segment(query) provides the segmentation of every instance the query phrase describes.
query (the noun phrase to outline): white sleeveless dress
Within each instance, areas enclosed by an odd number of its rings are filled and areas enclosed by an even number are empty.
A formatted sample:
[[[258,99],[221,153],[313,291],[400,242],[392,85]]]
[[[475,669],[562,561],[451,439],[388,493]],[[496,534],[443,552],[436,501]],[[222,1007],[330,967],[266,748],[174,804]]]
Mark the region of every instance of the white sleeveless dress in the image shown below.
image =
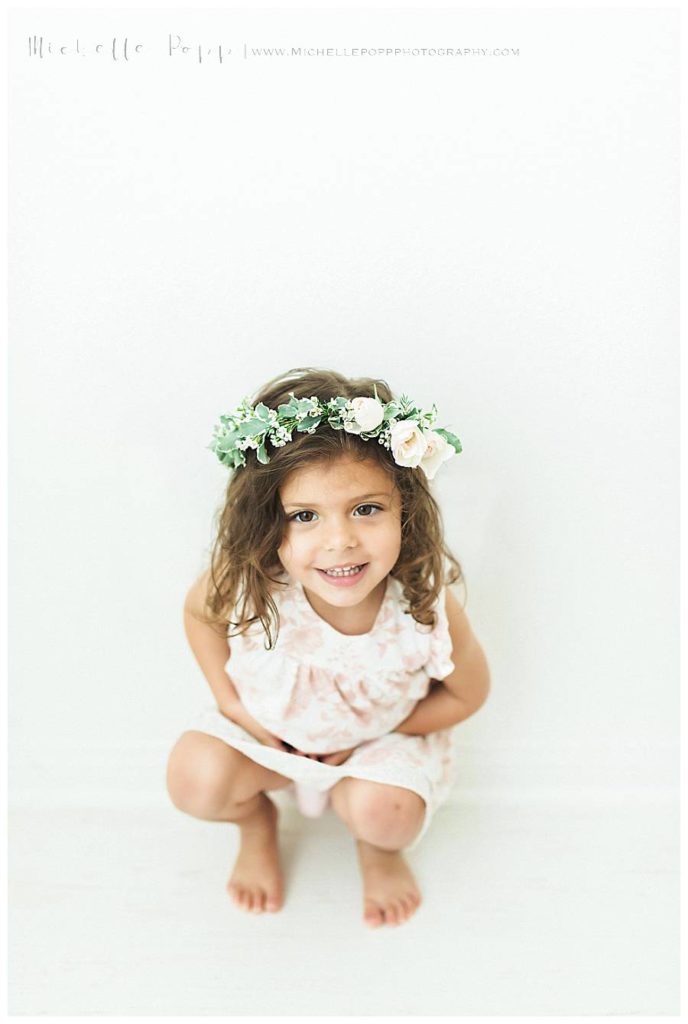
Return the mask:
[[[288,789],[302,813],[312,817],[323,813],[329,802],[328,790],[344,777],[352,777],[407,788],[417,793],[426,803],[424,826],[409,849],[421,841],[438,806],[446,799],[455,780],[454,726],[419,737],[393,731],[428,693],[433,680],[443,680],[453,671],[452,648],[445,608],[446,589],[439,594],[434,628],[418,624],[406,611],[401,583],[390,575],[376,621],[368,634],[344,635],[322,619],[311,606],[301,584],[284,572],[280,578],[288,585],[273,594],[280,615],[278,641],[273,651],[265,651],[263,630],[259,621],[241,635],[229,637],[231,654],[225,668],[249,713],[273,734],[304,753],[325,754],[357,747],[343,764],[335,766],[264,745],[222,714],[212,701],[193,718],[188,728],[217,737],[258,763],[293,780]]]

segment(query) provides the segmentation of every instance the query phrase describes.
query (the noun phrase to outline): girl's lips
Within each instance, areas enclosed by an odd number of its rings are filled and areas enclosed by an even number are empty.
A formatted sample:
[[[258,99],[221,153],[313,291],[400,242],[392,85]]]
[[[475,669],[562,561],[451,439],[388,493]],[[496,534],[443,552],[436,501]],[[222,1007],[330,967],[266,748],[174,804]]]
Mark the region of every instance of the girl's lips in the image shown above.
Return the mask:
[[[320,576],[330,584],[337,587],[342,587],[353,586],[365,575],[369,563],[364,563],[361,567],[358,572],[352,575],[338,576],[333,576],[329,575],[324,571],[320,569],[316,569]]]

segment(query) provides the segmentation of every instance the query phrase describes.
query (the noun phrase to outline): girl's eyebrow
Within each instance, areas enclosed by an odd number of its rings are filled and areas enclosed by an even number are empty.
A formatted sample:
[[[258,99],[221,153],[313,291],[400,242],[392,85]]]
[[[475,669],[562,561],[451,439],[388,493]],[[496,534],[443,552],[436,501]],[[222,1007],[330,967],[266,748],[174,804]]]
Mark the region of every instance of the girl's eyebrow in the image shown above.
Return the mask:
[[[369,498],[382,497],[389,499],[392,496],[387,492],[376,492],[359,496],[351,499],[351,504],[357,504]],[[291,502],[284,506],[285,511],[291,508],[316,508],[320,507],[316,503],[302,502]]]

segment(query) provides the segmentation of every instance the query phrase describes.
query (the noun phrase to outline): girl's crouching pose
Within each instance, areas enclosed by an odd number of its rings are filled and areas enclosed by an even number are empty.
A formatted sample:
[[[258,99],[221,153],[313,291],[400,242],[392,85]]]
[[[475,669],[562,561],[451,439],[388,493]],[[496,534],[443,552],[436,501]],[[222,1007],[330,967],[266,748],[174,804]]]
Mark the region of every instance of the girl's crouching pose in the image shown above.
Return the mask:
[[[416,846],[455,780],[453,727],[482,706],[490,686],[485,656],[450,585],[461,580],[461,568],[444,543],[440,511],[427,485],[441,464],[462,449],[456,436],[435,425],[436,407],[425,413],[404,395],[396,400],[384,380],[349,379],[326,370],[296,369],[268,383],[255,398],[219,420],[211,447],[232,472],[208,571],[190,589],[184,608],[187,638],[215,698],[176,743],[168,763],[168,790],[176,807],[198,818],[237,823],[241,836],[240,851],[227,888],[238,907],[255,912],[280,910],[284,896],[278,849],[277,808],[267,792],[287,787],[305,815],[317,816],[330,804],[355,838],[363,882],[364,920],[368,925],[399,924],[412,915],[420,902],[418,887],[400,850]]]

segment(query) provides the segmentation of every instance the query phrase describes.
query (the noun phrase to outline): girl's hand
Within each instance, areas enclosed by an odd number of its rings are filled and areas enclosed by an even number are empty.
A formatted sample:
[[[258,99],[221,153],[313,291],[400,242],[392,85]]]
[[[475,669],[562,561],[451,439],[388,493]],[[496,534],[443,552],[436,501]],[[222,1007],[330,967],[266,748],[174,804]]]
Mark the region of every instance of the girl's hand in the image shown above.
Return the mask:
[[[278,737],[272,734],[250,715],[242,704],[238,701],[229,708],[219,708],[220,712],[226,717],[237,724],[261,743],[285,752],[291,749],[287,744]]]
[[[307,757],[328,764],[336,766],[345,762],[351,755],[356,747],[326,755],[308,754],[291,747],[293,753],[299,756]]]
[[[345,762],[349,758],[356,748],[354,747],[341,751],[332,753],[328,755],[324,755],[319,758],[323,763],[334,765],[339,765]]]

